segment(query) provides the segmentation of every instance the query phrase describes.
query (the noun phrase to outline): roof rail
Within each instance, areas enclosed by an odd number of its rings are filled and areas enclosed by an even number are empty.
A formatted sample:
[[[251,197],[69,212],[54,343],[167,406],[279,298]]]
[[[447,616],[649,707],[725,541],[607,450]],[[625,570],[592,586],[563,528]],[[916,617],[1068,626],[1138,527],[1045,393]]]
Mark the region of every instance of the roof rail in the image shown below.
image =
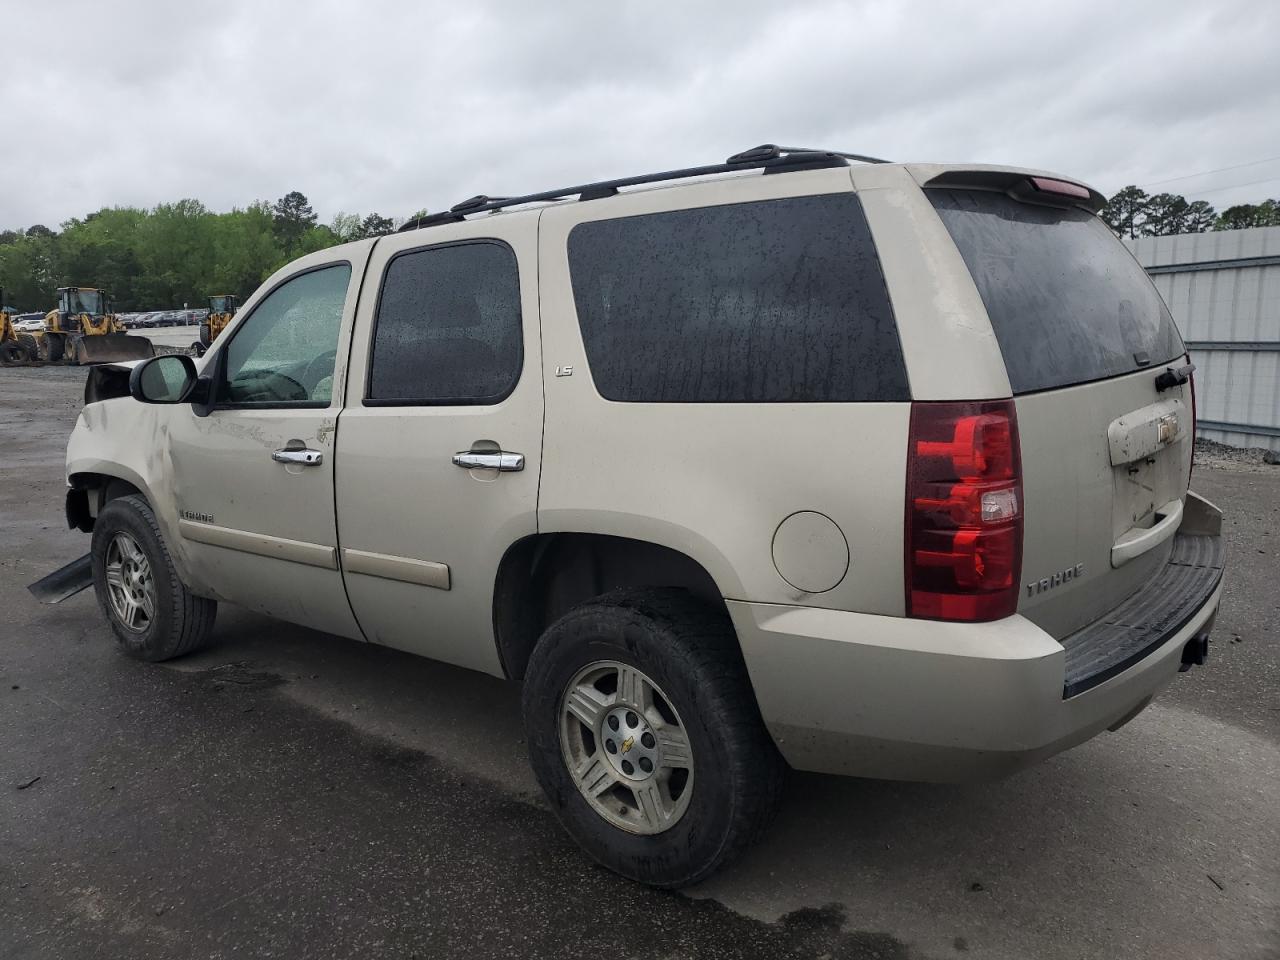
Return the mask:
[[[891,162],[880,158],[840,151],[825,151],[814,148],[784,147],[772,144],[764,144],[731,156],[726,162],[730,164],[750,163],[755,160],[807,153],[828,153],[841,158],[872,164],[882,164]]]
[[[447,211],[428,215],[406,222],[397,232],[404,232],[445,223],[461,222],[471,215],[532,203],[570,199],[589,200],[616,195],[622,187],[705,176],[748,169],[762,169],[765,174],[845,166],[849,160],[870,163],[885,163],[889,161],[857,154],[804,148],[783,147],[772,144],[765,144],[731,156],[723,163],[672,170],[574,186],[514,197],[494,197],[478,195],[456,204]]]

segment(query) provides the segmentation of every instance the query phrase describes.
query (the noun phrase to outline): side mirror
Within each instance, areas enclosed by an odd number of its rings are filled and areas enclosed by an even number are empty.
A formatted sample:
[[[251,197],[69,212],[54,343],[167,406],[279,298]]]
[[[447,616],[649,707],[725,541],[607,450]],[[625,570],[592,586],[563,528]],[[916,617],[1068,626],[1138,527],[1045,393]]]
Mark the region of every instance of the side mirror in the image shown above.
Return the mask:
[[[195,365],[189,355],[169,354],[147,359],[133,368],[129,380],[129,392],[134,399],[144,403],[173,404],[189,401],[191,392],[197,381]]]

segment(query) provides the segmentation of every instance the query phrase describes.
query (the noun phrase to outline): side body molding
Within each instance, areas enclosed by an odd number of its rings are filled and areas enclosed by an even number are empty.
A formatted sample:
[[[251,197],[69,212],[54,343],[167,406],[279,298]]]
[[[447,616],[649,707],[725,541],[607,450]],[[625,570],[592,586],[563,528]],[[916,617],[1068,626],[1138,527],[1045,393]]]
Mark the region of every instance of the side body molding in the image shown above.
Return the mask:
[[[336,548],[328,546],[245,531],[180,518],[178,525],[181,536],[197,542],[267,557],[289,561],[332,570],[337,570]]]

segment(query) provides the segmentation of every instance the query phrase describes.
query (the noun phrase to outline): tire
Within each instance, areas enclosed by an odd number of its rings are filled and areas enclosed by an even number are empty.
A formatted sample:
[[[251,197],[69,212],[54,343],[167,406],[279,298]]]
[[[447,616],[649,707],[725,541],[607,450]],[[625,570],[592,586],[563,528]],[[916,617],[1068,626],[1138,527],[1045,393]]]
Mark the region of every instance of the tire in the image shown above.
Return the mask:
[[[192,595],[178,577],[153,512],[145,499],[137,494],[111,499],[102,509],[94,525],[91,550],[93,581],[99,605],[111,626],[121,650],[132,658],[152,662],[164,661],[193,652],[208,641],[215,619],[217,606],[215,601]],[[135,595],[146,595],[146,581],[150,580],[151,613],[143,611],[131,623],[126,621],[108,583],[108,567],[124,576]],[[146,561],[145,574],[140,581],[133,581],[129,574],[139,568],[128,563],[128,541],[138,550]]]
[[[575,608],[545,631],[531,656],[523,687],[523,712],[532,768],[553,810],[565,828],[593,859],[618,874],[655,887],[678,888],[699,882],[730,862],[763,833],[776,813],[786,768],[761,719],[728,615],[676,588],[615,591]],[[668,777],[657,802],[675,810],[669,823],[619,774],[619,757],[639,755],[650,730],[659,734],[656,766],[652,778]],[[607,672],[594,682],[595,671],[615,670],[618,686],[637,669],[653,686],[653,703],[641,718],[618,704],[619,694],[609,695]],[[581,690],[603,699],[592,726],[562,710],[572,686],[574,704],[585,702]],[[688,774],[678,788],[679,770],[669,768],[665,745],[682,729],[687,743]],[[612,776],[618,782],[590,801],[570,770],[571,762],[587,772],[581,778],[595,791]],[[610,734],[604,725],[620,719],[619,734]],[[585,730],[593,730],[594,751],[589,753]],[[616,738],[630,731],[631,744]]]
[[[18,341],[6,341],[0,342],[0,362],[6,364],[22,362],[27,359],[26,350]]]
[[[210,325],[207,320],[199,325],[199,343],[206,348],[211,344],[212,340],[210,333]]]
[[[51,362],[58,362],[62,360],[65,352],[66,344],[64,335],[52,334],[54,335],[46,335],[44,339],[46,346],[46,359]]]
[[[17,336],[17,342],[25,347],[27,355],[26,359],[30,361],[34,361],[39,359],[40,352],[38,340],[32,335],[27,333],[19,333]]]

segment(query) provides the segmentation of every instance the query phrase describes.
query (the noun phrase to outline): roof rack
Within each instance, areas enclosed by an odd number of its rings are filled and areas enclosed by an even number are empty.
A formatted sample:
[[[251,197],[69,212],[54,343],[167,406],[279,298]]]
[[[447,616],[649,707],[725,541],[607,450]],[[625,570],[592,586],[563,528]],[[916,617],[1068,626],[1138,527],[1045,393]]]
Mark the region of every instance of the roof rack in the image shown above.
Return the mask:
[[[513,197],[474,196],[455,205],[446,211],[417,218],[402,225],[397,232],[404,232],[445,223],[461,222],[471,215],[532,203],[571,199],[590,200],[616,195],[622,187],[705,176],[748,169],[762,169],[765,174],[844,166],[851,160],[866,163],[886,163],[890,161],[858,154],[806,148],[784,147],[772,144],[764,144],[733,155],[723,163],[666,171],[580,185]]]

